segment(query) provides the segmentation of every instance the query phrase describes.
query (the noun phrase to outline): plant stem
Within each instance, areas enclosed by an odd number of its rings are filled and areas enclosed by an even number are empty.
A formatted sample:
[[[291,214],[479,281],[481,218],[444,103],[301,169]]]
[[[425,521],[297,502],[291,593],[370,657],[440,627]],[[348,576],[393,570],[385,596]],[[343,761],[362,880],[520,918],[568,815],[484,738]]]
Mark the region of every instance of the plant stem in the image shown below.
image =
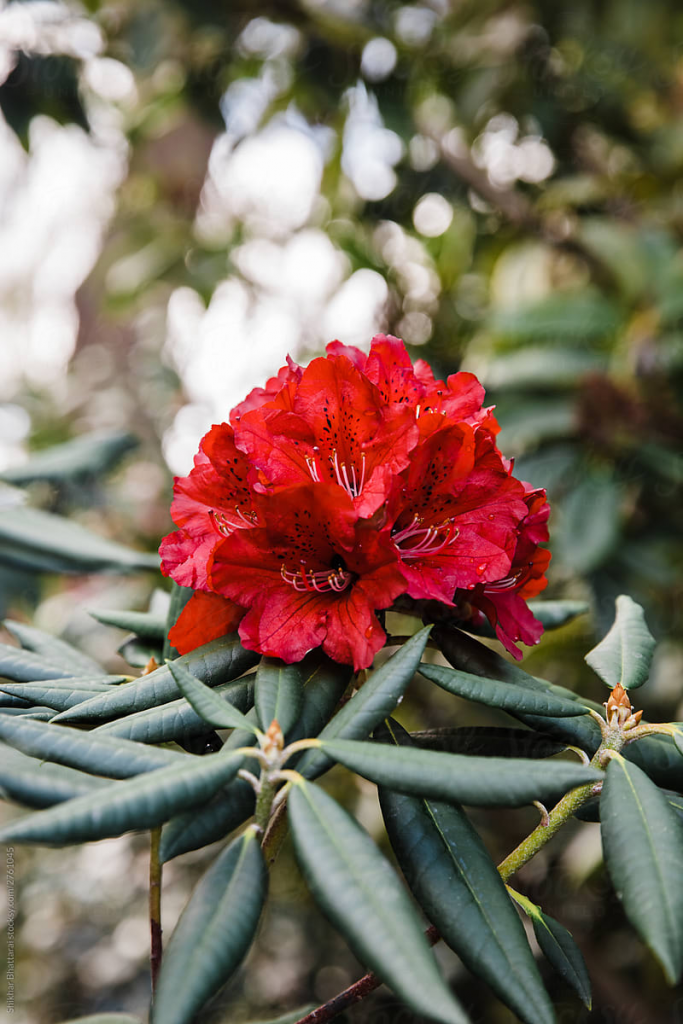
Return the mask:
[[[269,868],[273,865],[277,857],[287,832],[287,804],[284,800],[276,808],[267,826],[261,845],[264,857]]]
[[[152,997],[154,994],[162,957],[161,896],[162,866],[159,859],[159,849],[161,834],[161,825],[150,830],[150,861],[149,894],[150,936],[150,964]]]
[[[532,833],[523,840],[498,866],[498,871],[505,882],[534,856],[559,830],[582,804],[586,802],[595,793],[596,783],[592,782],[575,789],[566,794],[548,814],[547,823],[541,822]]]
[[[275,794],[275,783],[270,780],[266,771],[262,771],[260,781],[260,789],[257,796],[255,811],[255,820],[260,829],[265,830],[268,824],[272,805]]]

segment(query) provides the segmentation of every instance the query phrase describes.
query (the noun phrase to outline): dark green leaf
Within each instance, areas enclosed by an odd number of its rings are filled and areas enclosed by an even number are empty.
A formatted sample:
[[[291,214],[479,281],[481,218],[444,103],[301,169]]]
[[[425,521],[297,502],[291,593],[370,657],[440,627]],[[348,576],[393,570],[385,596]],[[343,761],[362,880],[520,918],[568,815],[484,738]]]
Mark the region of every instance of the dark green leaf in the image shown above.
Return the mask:
[[[568,493],[564,503],[555,548],[561,560],[577,574],[586,574],[600,567],[615,549],[619,539],[621,508],[621,485],[611,472],[584,471]]]
[[[585,660],[611,689],[620,683],[625,689],[632,689],[640,686],[648,679],[652,657],[656,644],[646,624],[642,607],[625,595],[620,595],[616,601],[616,618],[614,624],[601,642],[585,656]]]
[[[368,835],[334,800],[318,787],[303,781],[294,786],[288,801],[289,818],[297,857],[315,900],[346,939],[357,957],[395,991],[413,1011],[446,1024],[462,1024],[466,1019],[443,981],[424,937],[418,917],[397,878]]]
[[[108,783],[106,790],[80,797],[61,806],[44,811],[13,823],[0,831],[0,842],[26,842],[61,846],[116,836],[131,830],[152,828],[191,807],[204,802],[235,776],[242,762],[241,756],[220,754],[204,756],[191,764],[181,762],[128,780]]]
[[[438,665],[421,663],[419,669],[421,674],[447,691],[460,697],[511,712],[519,711],[543,716],[572,717],[588,713],[579,702],[556,696],[551,693],[536,689],[532,689],[509,682],[502,682]]]
[[[78,523],[42,510],[23,507],[0,508],[0,562],[32,571],[71,573],[109,572],[120,573],[158,569],[159,561],[158,555],[135,551],[91,532]]]
[[[183,609],[192,596],[193,592],[190,588],[181,587],[173,581],[171,589],[171,592],[166,624],[166,632],[162,654],[162,659],[177,658],[178,652],[170,644],[168,640],[168,632],[173,628]]]
[[[590,1011],[592,1004],[590,980],[583,956],[568,930],[525,897],[508,887],[511,896],[522,908],[531,920],[535,936],[542,951],[556,972],[574,989],[586,1008]]]
[[[683,760],[680,749],[675,742],[676,737],[661,735],[646,736],[628,745],[623,752],[626,759],[640,767],[652,780],[656,785],[678,791],[683,791]]]
[[[168,666],[179,689],[195,711],[205,722],[216,728],[234,728],[251,729],[251,723],[230,701],[222,697],[192,675],[185,667],[178,663],[170,662]]]
[[[45,808],[97,790],[99,794],[107,784],[106,780],[72,769],[37,760],[7,746],[0,744],[0,792],[6,798],[31,808]]]
[[[316,737],[329,721],[352,677],[352,668],[334,661],[319,651],[315,651],[305,659],[306,671],[304,681],[303,704],[299,717],[288,737],[288,742],[307,737]]]
[[[332,719],[319,735],[321,739],[334,738],[358,739],[367,737],[376,725],[390,715],[410,683],[419,664],[432,627],[426,627],[418,632],[378,669],[373,672],[363,685]],[[315,778],[330,767],[331,762],[327,756],[318,750],[311,750],[302,757],[297,769],[308,778]]]
[[[117,647],[117,653],[133,668],[146,669],[152,657],[158,666],[162,660],[162,645],[146,640],[142,640],[131,634]]]
[[[670,983],[676,983],[683,967],[683,825],[657,786],[635,765],[618,755],[609,762],[601,798],[601,830],[606,866],[629,919],[642,938],[659,960]]]
[[[97,735],[115,736],[148,744],[182,740],[201,735],[208,731],[206,720],[199,715],[185,698],[180,698],[157,707],[126,716],[114,721],[105,723],[94,730]],[[253,705],[253,674],[237,681],[218,685],[214,689],[220,700],[230,704],[239,712],[245,711]],[[239,730],[243,735],[246,730]],[[253,731],[248,734],[253,737]]]
[[[195,807],[173,818],[163,827],[159,850],[160,862],[164,863],[184,853],[201,848],[223,838],[249,818],[254,812],[255,795],[252,786],[242,779],[235,779],[203,806]]]
[[[105,674],[102,668],[96,661],[68,643],[29,625],[8,619],[4,621],[5,626],[21,644],[23,648],[33,651],[51,663],[69,670],[68,674],[72,676],[96,677]]]
[[[165,951],[154,997],[151,1018],[153,1024],[189,1024],[203,1005],[231,976],[243,958],[253,939],[267,892],[268,876],[264,859],[255,832],[250,829],[225,849],[199,882],[181,916]]]
[[[413,748],[391,748],[382,744],[344,740],[321,740],[323,749],[333,758],[369,780],[395,790],[428,798],[481,806],[518,806],[538,800],[545,802],[558,798],[570,789],[601,779],[603,773],[569,761],[542,761],[521,759],[481,758]]]
[[[168,666],[164,665],[149,674],[110,693],[98,696],[60,717],[60,721],[104,720],[160,706],[178,698],[180,693]],[[235,679],[257,662],[259,656],[243,648],[236,633],[213,641],[177,659],[174,664],[179,664],[202,681],[212,687]]]
[[[68,727],[27,720],[11,721],[0,716],[0,739],[27,755],[111,778],[124,779],[182,761],[186,764],[192,763],[192,758],[188,755],[169,750],[156,748],[116,738],[106,737],[94,732],[86,732]]]
[[[265,733],[273,720],[277,721],[285,737],[298,718],[303,704],[303,689],[306,672],[305,666],[301,663],[288,665],[279,659],[263,657],[256,672],[255,694],[255,704],[261,728]]]
[[[553,1024],[554,1014],[519,918],[509,898],[504,884],[482,841],[460,807],[400,794],[382,786],[380,790],[380,802],[389,838],[404,876],[416,899],[444,940],[459,956],[476,977],[482,978],[505,1003],[527,1024]],[[384,732],[400,745],[408,743],[408,736],[392,721]]]
[[[426,749],[481,756],[540,758],[552,756],[565,750],[567,745],[525,729],[490,727],[461,727],[430,730],[410,733],[411,738],[416,746]]]

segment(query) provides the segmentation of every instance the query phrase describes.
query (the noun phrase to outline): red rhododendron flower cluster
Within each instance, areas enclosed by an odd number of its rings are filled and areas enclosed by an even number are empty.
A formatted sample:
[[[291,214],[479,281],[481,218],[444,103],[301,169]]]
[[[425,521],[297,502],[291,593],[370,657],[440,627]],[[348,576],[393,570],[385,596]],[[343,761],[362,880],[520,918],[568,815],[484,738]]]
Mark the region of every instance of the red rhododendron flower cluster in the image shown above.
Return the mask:
[[[439,382],[423,360],[412,363],[400,339],[380,335],[373,340],[369,355],[335,341],[304,369],[290,361],[263,389],[257,388],[231,412],[230,422],[214,426],[203,439],[190,475],[176,479],[172,515],[178,529],[161,542],[162,570],[181,585],[196,590],[171,633],[171,642],[182,653],[237,628],[244,647],[293,663],[318,645],[335,660],[366,668],[387,639],[375,611],[389,608],[398,599],[448,606],[456,618],[476,621],[486,615],[508,651],[521,658],[516,642],[536,643],[543,629],[524,602],[543,589],[550,554],[538,545],[548,539],[546,494],[519,481],[495,444],[498,427],[491,409],[483,408],[484,390],[474,375],[461,371]]]

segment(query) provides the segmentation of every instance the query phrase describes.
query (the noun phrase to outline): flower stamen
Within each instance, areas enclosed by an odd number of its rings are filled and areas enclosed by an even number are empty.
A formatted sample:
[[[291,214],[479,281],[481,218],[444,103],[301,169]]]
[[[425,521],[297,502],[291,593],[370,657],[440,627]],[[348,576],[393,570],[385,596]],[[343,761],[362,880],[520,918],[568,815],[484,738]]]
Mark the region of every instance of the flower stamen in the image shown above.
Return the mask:
[[[320,593],[331,592],[340,593],[348,587],[352,579],[352,574],[343,568],[318,571],[308,571],[302,566],[297,572],[288,571],[283,563],[281,567],[281,575],[283,580],[299,592],[316,592]]]
[[[439,525],[423,526],[423,517],[415,515],[409,526],[395,533],[392,538],[399,549],[401,556],[404,560],[437,554],[453,542],[458,537],[460,530],[455,526],[452,518],[448,519]],[[403,547],[404,541],[415,540],[412,544]],[[447,531],[444,538],[443,530]]]

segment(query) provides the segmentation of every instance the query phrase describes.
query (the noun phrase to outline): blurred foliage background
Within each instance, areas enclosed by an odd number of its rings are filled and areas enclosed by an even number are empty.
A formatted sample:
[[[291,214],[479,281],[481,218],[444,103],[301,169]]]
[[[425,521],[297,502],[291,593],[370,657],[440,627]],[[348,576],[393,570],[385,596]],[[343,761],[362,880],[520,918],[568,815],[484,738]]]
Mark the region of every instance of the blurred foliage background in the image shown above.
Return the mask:
[[[504,426],[499,443],[522,477],[547,488],[553,505],[549,596],[588,599],[594,613],[547,637],[526,661],[531,671],[598,696],[582,655],[612,621],[614,595],[624,591],[643,604],[659,645],[653,679],[643,695],[647,715],[683,719],[682,596],[683,378],[683,11],[676,0],[457,0],[407,4],[368,0],[58,3],[42,0],[0,6],[0,503],[12,509],[23,495],[36,507],[70,516],[102,535],[152,553],[169,527],[171,473],[186,473],[201,434],[291,355],[307,361],[333,338],[365,346],[380,329],[398,335],[440,375],[467,368],[480,376]],[[51,1024],[67,1016],[112,1007],[143,1013],[146,1000],[145,839],[136,837],[69,851],[19,850],[19,993],[26,1024]],[[628,928],[603,876],[595,826],[585,825],[528,867],[523,881],[530,896],[569,927],[585,952],[595,984],[595,1009],[583,1011],[558,981],[553,989],[561,1021],[680,1022],[683,1009]],[[361,973],[349,952],[306,902],[286,851],[259,946],[230,990],[236,1021],[329,997]],[[118,672],[120,635],[89,618],[89,609],[147,606],[161,579],[152,572],[120,576],[46,574],[1,549],[1,610],[77,641]],[[475,986],[448,951],[440,953],[475,1021],[507,1022],[511,1015]],[[167,870],[166,926],[170,931],[205,854],[184,856]],[[480,814],[476,818],[494,854],[502,856],[520,837],[518,816]],[[373,788],[362,786],[347,798],[370,831],[381,831]],[[386,997],[348,1015],[354,1021],[414,1019]],[[418,691],[407,720],[423,728],[444,713]]]

